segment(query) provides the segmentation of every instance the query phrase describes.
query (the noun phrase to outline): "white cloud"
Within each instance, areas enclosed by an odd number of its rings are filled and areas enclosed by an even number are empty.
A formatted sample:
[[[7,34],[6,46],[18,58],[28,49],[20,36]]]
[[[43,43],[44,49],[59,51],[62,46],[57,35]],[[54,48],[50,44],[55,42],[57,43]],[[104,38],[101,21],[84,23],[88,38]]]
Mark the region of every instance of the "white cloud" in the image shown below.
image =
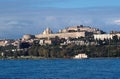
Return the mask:
[[[83,24],[84,25],[93,26],[102,29],[109,30],[110,28],[113,29],[115,28],[116,29],[118,28],[119,30],[119,27],[115,27],[116,24],[116,26],[120,25],[120,14],[119,16],[120,11],[112,9],[102,9],[96,8],[94,11],[90,9],[62,9],[56,8],[58,9],[51,8],[53,9],[49,9],[33,10],[25,10],[19,11],[15,10],[14,12],[8,11],[9,12],[0,13],[0,35],[5,30],[6,32],[11,31],[8,33],[11,33],[17,35],[19,31],[20,32],[19,35],[22,35],[24,31],[24,33],[41,33],[46,27],[50,27],[50,28],[58,31],[58,29],[61,29],[70,26]],[[15,30],[17,31],[12,31]]]
[[[56,21],[58,19],[54,16],[47,16],[46,19],[46,21]]]
[[[12,25],[19,24],[19,22],[17,21],[10,21],[6,24],[8,25]]]
[[[104,19],[105,26],[106,25],[111,25],[109,26],[113,25],[111,26],[116,26],[120,25],[120,19],[118,18],[112,17],[114,18],[110,17],[112,18],[108,18]]]
[[[116,25],[120,25],[120,19],[116,20],[114,20],[114,22]]]

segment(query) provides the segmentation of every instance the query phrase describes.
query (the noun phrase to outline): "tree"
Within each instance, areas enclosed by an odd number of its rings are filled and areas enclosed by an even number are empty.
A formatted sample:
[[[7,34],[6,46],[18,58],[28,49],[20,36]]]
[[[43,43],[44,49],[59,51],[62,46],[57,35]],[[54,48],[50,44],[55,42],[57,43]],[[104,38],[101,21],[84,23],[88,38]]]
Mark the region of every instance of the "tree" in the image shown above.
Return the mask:
[[[116,34],[114,37],[113,35],[113,40],[115,45],[117,46],[118,38],[118,36]]]

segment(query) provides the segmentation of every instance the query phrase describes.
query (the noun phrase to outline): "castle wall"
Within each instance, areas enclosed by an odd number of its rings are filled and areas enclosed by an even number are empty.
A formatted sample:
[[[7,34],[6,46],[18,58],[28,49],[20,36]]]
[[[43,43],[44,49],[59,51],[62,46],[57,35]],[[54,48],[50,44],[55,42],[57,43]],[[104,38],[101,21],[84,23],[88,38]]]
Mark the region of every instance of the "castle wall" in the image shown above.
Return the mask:
[[[75,26],[73,27],[69,27],[65,29],[62,29],[61,32],[65,32],[64,33],[72,30],[74,31],[78,31],[81,32],[79,31],[83,32],[88,31],[86,32],[91,32],[100,34],[101,32],[99,29],[88,27]]]
[[[46,34],[42,35],[44,34],[35,35],[36,38],[55,38],[57,36],[60,38],[70,38],[68,37],[74,38],[81,37],[85,37],[86,33],[84,32],[75,32],[71,33],[64,33],[52,34]]]

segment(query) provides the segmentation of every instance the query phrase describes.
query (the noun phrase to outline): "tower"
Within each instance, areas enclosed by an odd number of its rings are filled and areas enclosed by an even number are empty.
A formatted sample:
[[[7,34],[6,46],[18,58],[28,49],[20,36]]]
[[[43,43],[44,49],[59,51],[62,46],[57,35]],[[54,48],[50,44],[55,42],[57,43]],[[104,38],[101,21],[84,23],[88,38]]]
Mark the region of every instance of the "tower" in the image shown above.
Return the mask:
[[[50,28],[46,28],[46,30],[44,30],[43,34],[52,34],[53,33],[51,29]]]

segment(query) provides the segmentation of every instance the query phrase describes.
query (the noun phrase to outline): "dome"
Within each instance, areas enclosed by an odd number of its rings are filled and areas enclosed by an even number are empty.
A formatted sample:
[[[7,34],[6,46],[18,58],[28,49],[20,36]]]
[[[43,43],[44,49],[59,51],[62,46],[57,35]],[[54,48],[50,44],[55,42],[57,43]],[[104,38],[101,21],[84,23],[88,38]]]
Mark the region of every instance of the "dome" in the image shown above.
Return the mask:
[[[27,40],[35,38],[35,36],[33,35],[27,34],[23,36],[23,39]]]

